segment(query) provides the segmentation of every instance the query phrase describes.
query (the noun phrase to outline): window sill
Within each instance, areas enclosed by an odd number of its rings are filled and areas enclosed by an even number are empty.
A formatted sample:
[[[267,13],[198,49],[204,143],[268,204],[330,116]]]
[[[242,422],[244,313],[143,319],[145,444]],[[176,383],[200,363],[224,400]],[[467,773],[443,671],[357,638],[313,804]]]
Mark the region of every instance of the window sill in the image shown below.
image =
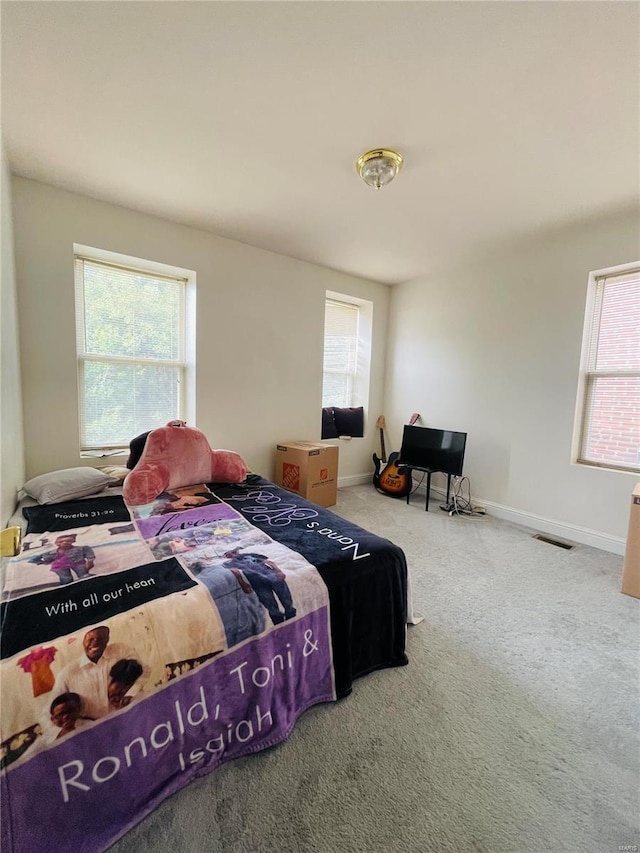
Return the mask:
[[[121,457],[125,458],[129,456],[129,451],[124,449],[118,449],[114,450],[102,450],[84,451],[80,453],[80,459],[113,458]]]
[[[591,462],[583,460],[573,460],[572,464],[582,468],[604,471],[611,473],[615,473],[631,475],[636,478],[640,478],[640,469],[620,466],[615,466],[611,464]]]

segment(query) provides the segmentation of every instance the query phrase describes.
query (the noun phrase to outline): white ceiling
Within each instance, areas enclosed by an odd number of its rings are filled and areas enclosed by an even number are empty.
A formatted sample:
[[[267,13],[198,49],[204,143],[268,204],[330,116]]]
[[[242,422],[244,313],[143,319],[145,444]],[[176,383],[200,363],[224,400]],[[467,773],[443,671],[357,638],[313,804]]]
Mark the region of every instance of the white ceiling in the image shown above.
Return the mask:
[[[618,211],[637,203],[639,192],[639,3],[633,2],[407,2],[403,0],[312,2],[194,2],[165,0],[78,2],[3,0],[2,5],[2,133],[13,173],[213,232],[252,245],[389,284],[426,275],[452,260],[493,249],[545,229]],[[376,192],[356,177],[354,162],[367,148],[395,147],[405,156],[406,166],[393,184]]]

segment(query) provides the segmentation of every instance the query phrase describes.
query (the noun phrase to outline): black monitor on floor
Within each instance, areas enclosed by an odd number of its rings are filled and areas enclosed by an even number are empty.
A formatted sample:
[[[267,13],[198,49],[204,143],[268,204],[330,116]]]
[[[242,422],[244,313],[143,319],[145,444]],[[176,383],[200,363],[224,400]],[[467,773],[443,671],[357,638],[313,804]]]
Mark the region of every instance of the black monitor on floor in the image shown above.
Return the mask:
[[[396,464],[459,476],[462,474],[467,433],[415,426],[405,425],[400,457]]]

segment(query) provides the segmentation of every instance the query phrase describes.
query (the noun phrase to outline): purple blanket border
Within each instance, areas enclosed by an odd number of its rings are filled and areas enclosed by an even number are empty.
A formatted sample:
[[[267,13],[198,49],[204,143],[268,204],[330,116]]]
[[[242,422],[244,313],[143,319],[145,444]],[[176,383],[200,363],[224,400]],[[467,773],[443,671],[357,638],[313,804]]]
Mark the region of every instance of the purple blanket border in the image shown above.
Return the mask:
[[[80,732],[4,773],[0,779],[1,820],[0,848],[7,853],[101,853],[158,806],[167,797],[226,762],[280,743],[289,736],[298,717],[312,705],[336,699],[333,671],[328,608],[323,607],[300,618],[287,621],[265,635],[247,641],[167,685],[123,711]]]

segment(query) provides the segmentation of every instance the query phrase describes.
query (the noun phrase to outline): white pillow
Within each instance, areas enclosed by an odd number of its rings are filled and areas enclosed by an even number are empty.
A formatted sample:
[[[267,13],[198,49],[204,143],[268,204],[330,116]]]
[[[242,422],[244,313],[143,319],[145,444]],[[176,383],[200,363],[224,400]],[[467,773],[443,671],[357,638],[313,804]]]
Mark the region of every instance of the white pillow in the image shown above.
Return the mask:
[[[117,479],[103,472],[91,467],[76,467],[51,472],[37,476],[24,484],[23,491],[38,501],[39,504],[52,504],[83,497],[100,492],[109,485],[115,483]]]
[[[118,482],[122,483],[130,471],[126,466],[121,466],[115,465],[111,466],[107,465],[108,466],[100,466],[99,470],[115,479]]]

